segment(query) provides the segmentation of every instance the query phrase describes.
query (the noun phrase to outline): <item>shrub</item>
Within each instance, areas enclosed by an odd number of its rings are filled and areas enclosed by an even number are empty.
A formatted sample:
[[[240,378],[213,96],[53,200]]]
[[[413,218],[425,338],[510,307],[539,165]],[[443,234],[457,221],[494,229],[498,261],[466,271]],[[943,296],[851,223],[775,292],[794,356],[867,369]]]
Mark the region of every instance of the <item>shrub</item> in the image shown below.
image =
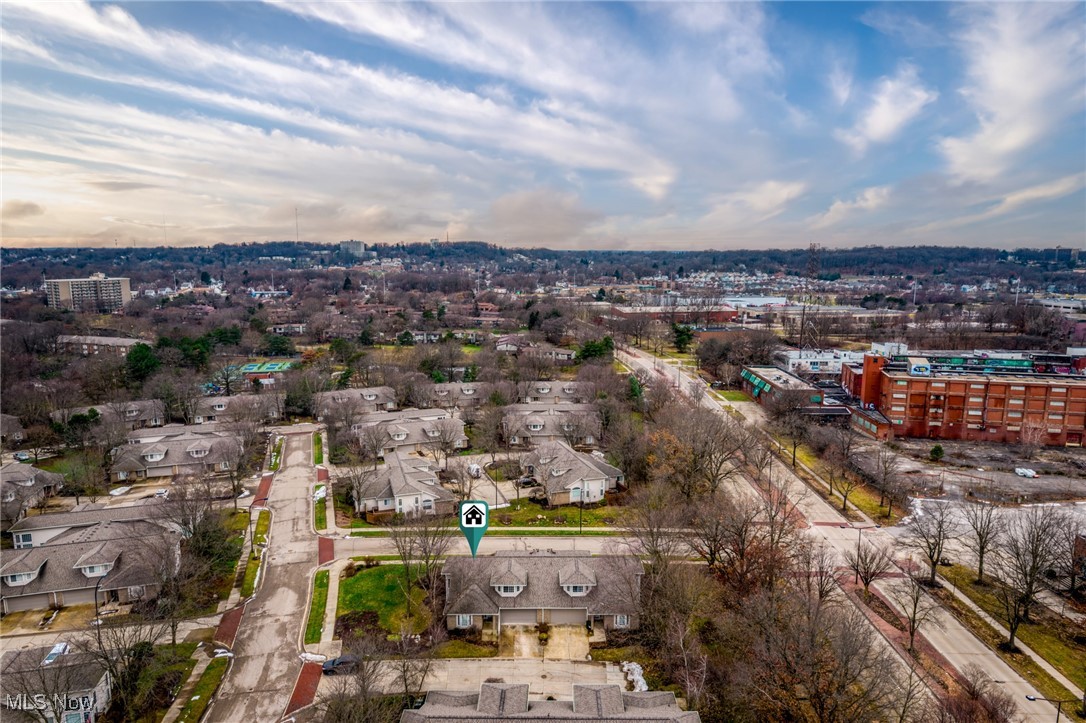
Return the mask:
[[[499,517],[499,522],[504,525],[511,525],[513,520],[512,516],[508,514],[501,514]]]
[[[554,524],[566,524],[567,518],[563,515],[556,515],[553,519]]]
[[[932,461],[938,462],[943,458],[945,454],[944,450],[940,444],[937,444],[932,447],[930,451],[929,456]]]
[[[350,561],[344,569],[342,575],[343,579],[352,578],[358,571],[357,567],[354,561]]]
[[[550,629],[550,624],[546,622],[538,623],[536,627],[538,632],[541,634],[545,634],[549,633]]]
[[[380,561],[376,557],[372,556],[365,556],[362,561],[363,567],[366,569],[370,569],[376,567],[380,565]]]

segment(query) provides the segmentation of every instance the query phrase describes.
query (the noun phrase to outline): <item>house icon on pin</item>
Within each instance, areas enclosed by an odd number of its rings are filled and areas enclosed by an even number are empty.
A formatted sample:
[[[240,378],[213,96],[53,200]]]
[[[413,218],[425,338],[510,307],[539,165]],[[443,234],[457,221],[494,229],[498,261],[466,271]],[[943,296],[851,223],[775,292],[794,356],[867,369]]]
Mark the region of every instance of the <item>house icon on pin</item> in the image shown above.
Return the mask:
[[[462,516],[463,525],[470,527],[479,526],[483,526],[485,521],[485,514],[476,505],[472,505],[463,511]]]

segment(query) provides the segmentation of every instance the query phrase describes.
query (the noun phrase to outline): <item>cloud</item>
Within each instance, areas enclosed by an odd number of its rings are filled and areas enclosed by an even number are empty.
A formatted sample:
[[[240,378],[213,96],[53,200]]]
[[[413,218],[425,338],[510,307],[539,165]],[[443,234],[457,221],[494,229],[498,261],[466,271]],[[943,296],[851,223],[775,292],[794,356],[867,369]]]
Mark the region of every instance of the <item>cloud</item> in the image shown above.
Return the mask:
[[[698,220],[697,224],[702,227],[724,229],[748,228],[777,216],[786,210],[791,202],[805,194],[808,188],[806,182],[770,180],[755,184],[725,195],[716,200],[708,213]]]
[[[575,194],[548,189],[535,189],[507,194],[495,200],[491,206],[484,227],[489,236],[496,241],[538,246],[542,245],[567,246],[579,240],[588,227],[602,219],[603,215],[597,211],[587,208]]]
[[[835,137],[852,148],[858,155],[862,155],[872,143],[887,143],[896,138],[903,128],[921,112],[923,108],[937,99],[939,93],[923,86],[919,80],[917,67],[909,63],[902,63],[893,77],[883,77],[878,82],[867,107],[851,130],[837,130]]]
[[[1082,113],[1086,74],[1084,60],[1086,35],[1082,4],[1037,3],[1033,4],[992,3],[971,5],[963,12],[967,26],[957,39],[968,66],[968,82],[960,93],[975,110],[978,128],[970,134],[942,139],[940,146],[951,174],[960,180],[992,181],[1019,160],[1025,151],[1051,137],[1051,131],[1069,116]]]
[[[851,201],[836,200],[826,212],[811,219],[811,227],[817,229],[825,228],[839,223],[858,211],[869,211],[874,210],[885,205],[890,196],[890,186],[876,186],[865,189]]]
[[[900,11],[883,6],[876,6],[866,11],[860,18],[861,22],[889,37],[897,37],[911,47],[924,48],[941,46],[947,44],[948,39],[939,29],[922,21],[910,13]]]
[[[851,97],[853,80],[853,76],[852,72],[845,68],[843,63],[839,61],[834,63],[831,71],[827,80],[829,86],[833,97],[838,106],[844,106]]]
[[[1005,216],[1024,206],[1056,200],[1082,190],[1086,184],[1086,174],[1080,173],[1066,176],[1044,183],[1031,186],[1006,194],[988,208],[981,212],[929,224],[919,229],[918,232],[926,232],[970,225]]]
[[[45,209],[36,203],[14,199],[4,202],[1,214],[5,220],[12,220],[42,215],[45,213]]]

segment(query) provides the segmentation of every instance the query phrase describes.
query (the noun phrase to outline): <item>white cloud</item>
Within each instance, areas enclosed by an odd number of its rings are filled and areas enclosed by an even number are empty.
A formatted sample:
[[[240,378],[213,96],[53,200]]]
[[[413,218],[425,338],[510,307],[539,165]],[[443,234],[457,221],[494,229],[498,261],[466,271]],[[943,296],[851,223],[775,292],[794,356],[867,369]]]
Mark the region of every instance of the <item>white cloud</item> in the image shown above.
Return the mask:
[[[839,61],[834,63],[827,81],[834,99],[838,106],[844,106],[850,98],[852,92],[853,76],[852,72],[845,67],[844,64]]]
[[[944,139],[940,146],[952,174],[960,180],[990,181],[998,177],[1018,160],[1023,152],[1050,137],[1051,130],[1071,115],[1082,112],[1086,74],[1084,63],[1086,35],[1082,4],[1034,3],[993,3],[971,5],[963,12],[967,25],[958,40],[968,66],[968,83],[961,92],[976,111],[978,127],[972,134]]]
[[[750,185],[742,189],[722,196],[713,205],[710,211],[697,222],[700,226],[728,228],[746,227],[766,221],[784,212],[790,203],[806,193],[808,186],[805,182],[769,180],[761,183]]]
[[[919,229],[918,232],[927,232],[970,225],[1005,216],[1024,206],[1056,200],[1082,190],[1086,184],[1086,174],[1080,173],[1066,176],[1044,183],[1031,186],[1006,194],[987,209],[981,212],[929,224]]]
[[[903,128],[921,112],[925,106],[936,100],[938,93],[923,86],[919,79],[917,68],[910,63],[902,63],[893,77],[884,77],[879,80],[866,109],[851,130],[838,130],[835,135],[840,141],[847,144],[858,154],[863,154],[871,144],[888,142],[896,138]]]
[[[812,228],[819,229],[828,227],[837,224],[859,211],[869,211],[874,210],[885,205],[890,196],[890,186],[876,186],[865,189],[851,201],[836,200],[826,212],[811,219],[810,223]]]

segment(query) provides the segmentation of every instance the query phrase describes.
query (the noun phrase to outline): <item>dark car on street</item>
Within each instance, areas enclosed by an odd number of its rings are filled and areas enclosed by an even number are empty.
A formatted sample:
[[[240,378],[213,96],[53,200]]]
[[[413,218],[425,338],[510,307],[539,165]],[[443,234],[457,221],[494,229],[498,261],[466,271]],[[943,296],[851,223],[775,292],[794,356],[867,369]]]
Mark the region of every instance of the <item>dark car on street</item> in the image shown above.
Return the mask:
[[[322,674],[327,675],[344,674],[353,672],[359,661],[358,657],[354,655],[349,654],[325,661],[322,666]]]

